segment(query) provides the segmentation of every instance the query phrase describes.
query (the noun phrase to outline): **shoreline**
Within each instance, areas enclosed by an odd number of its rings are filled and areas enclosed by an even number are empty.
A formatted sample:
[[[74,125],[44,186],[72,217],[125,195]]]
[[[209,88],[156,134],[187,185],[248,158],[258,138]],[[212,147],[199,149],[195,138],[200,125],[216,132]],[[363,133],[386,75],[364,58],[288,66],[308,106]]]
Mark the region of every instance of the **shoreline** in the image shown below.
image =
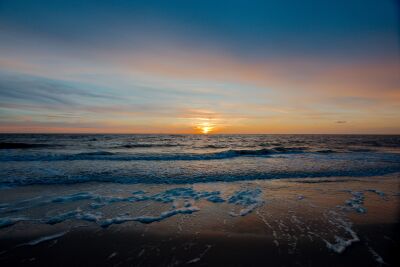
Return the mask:
[[[35,220],[20,221],[10,226],[0,228],[0,262],[9,265],[123,265],[162,266],[201,265],[213,266],[222,265],[251,266],[262,265],[285,266],[319,266],[325,262],[329,262],[328,266],[378,266],[383,264],[396,265],[400,258],[393,252],[399,249],[400,173],[382,176],[359,178],[306,178],[209,183],[184,185],[114,184],[93,183],[69,185],[28,186],[4,189],[0,198],[0,203],[26,203],[20,201],[27,200],[31,208],[0,214],[10,216],[29,216]],[[104,205],[94,208],[90,206],[99,196],[108,197]],[[81,209],[69,217],[60,218],[60,214]],[[197,208],[190,213],[173,211]],[[138,201],[131,196],[149,196]],[[25,204],[19,204],[15,208],[22,208]],[[104,228],[106,220],[111,223]]]

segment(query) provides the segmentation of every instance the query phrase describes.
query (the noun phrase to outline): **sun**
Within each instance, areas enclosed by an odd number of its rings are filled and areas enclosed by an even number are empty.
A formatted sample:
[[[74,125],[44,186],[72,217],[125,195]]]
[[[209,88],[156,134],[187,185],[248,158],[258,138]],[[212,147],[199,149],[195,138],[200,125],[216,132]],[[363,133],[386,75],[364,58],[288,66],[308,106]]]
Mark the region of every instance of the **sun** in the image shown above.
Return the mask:
[[[208,122],[203,122],[197,125],[197,129],[199,129],[202,134],[208,134],[212,132],[214,130],[215,126],[212,124]]]
[[[209,133],[212,129],[212,127],[208,126],[203,126],[202,129],[201,128],[203,134],[205,134]]]

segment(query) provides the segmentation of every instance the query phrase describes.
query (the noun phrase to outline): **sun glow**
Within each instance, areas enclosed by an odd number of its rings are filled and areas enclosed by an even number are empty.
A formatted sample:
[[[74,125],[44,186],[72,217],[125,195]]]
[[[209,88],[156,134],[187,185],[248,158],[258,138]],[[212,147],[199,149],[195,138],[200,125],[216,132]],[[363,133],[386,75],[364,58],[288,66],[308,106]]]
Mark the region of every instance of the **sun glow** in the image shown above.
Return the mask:
[[[205,125],[202,129],[202,133],[205,134],[209,133],[212,129],[212,127],[206,126]]]
[[[215,126],[209,122],[203,122],[199,124],[198,123],[197,129],[199,129],[202,134],[206,134],[210,133],[214,130]]]

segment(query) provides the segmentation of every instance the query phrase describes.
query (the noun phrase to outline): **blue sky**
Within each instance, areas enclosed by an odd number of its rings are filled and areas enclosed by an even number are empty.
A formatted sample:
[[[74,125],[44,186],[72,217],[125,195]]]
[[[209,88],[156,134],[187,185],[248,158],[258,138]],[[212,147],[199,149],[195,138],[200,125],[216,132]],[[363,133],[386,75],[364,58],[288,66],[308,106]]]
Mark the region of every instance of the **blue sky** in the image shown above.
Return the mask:
[[[395,1],[161,1],[40,1],[0,0],[0,131],[5,132],[114,132],[194,133],[205,126],[219,133],[400,133],[399,24],[399,4]]]

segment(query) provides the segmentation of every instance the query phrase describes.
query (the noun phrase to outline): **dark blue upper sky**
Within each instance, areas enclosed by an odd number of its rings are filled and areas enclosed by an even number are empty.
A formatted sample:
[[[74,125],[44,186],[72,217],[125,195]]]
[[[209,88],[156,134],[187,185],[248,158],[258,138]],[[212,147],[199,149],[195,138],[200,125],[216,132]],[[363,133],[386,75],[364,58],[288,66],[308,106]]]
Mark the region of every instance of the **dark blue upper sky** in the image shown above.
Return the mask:
[[[92,45],[105,46],[132,46],[143,41],[150,35],[162,35],[166,38],[176,38],[187,44],[203,46],[220,46],[238,55],[268,56],[290,54],[324,55],[334,57],[338,56],[359,55],[382,56],[393,53],[398,40],[398,6],[394,0],[356,0],[320,1],[316,0],[288,1],[184,1],[103,1],[79,1],[71,0],[67,1],[53,0],[48,1],[18,0],[6,1],[0,0],[0,21],[5,31],[10,28],[18,31],[54,41],[70,43],[79,46]]]

